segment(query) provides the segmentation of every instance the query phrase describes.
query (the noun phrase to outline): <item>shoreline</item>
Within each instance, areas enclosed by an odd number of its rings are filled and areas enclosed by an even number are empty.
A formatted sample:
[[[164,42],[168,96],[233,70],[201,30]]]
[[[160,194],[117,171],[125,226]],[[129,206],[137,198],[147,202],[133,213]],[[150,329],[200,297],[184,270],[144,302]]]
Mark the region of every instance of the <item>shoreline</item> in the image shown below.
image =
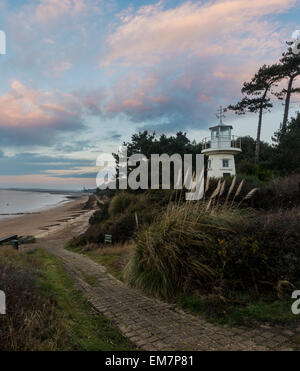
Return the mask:
[[[9,191],[26,192],[41,193],[58,194],[65,195],[69,195],[72,197],[78,198],[82,196],[84,194],[82,191],[68,190],[43,189],[29,188],[0,188],[0,192],[2,190]]]
[[[69,226],[71,226],[75,223],[83,226],[88,220],[90,216],[95,210],[86,210],[82,209],[83,206],[87,201],[90,196],[86,195],[71,201],[67,201],[63,203],[39,212],[22,215],[7,217],[9,218],[0,219],[0,238],[3,238],[9,235],[28,236],[33,236],[36,238],[42,238],[58,232]]]
[[[0,222],[21,216],[40,214],[45,211],[56,208],[60,206],[70,202],[74,200],[77,200],[89,195],[81,192],[74,192],[70,191],[70,192],[65,191],[65,192],[61,191],[41,190],[19,189],[11,189],[13,188],[7,189],[1,188],[0,191],[17,192],[41,193],[45,193],[51,195],[58,195],[63,196],[63,199],[57,201],[53,203],[45,204],[30,210],[23,210],[25,211],[18,210],[10,212],[9,211],[0,213]],[[0,231],[1,233],[1,228]]]

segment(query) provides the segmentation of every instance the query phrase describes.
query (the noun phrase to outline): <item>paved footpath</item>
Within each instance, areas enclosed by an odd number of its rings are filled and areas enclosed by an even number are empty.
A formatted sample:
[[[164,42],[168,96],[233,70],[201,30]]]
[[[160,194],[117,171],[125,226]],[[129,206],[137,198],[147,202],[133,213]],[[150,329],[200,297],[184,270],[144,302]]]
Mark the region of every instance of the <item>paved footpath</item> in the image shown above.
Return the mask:
[[[65,268],[74,280],[76,286],[82,290],[83,294],[93,307],[112,321],[121,331],[127,337],[141,349],[150,351],[161,350],[293,350],[292,339],[300,336],[300,327],[291,331],[290,329],[261,327],[254,329],[239,327],[234,328],[227,326],[210,324],[200,317],[196,317],[182,312],[173,306],[145,296],[140,292],[127,286],[109,274],[103,266],[82,255],[63,249],[63,241],[48,241],[45,248],[61,260]]]

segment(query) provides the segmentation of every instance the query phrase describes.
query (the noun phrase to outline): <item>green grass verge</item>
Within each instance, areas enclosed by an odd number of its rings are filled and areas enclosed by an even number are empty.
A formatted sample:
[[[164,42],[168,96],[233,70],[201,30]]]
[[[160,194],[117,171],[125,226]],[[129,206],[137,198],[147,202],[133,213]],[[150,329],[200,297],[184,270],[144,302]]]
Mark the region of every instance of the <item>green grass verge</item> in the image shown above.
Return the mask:
[[[122,253],[118,254],[100,255],[96,253],[92,250],[88,251],[83,248],[77,247],[73,247],[69,244],[65,244],[65,249],[69,250],[69,251],[78,253],[84,255],[88,257],[97,263],[98,263],[106,267],[108,272],[119,280],[122,280],[123,276],[123,272],[119,269],[119,265],[118,262],[122,259],[123,255]],[[89,283],[87,280],[85,282]]]
[[[295,326],[299,320],[291,311],[291,307],[293,300],[288,297],[283,298],[279,300],[273,300],[266,298],[266,300],[258,299],[251,300],[251,296],[244,296],[243,303],[232,305],[233,304],[223,305],[219,302],[214,302],[210,299],[205,297],[200,298],[195,296],[182,295],[177,297],[176,300],[177,305],[190,313],[203,315],[208,321],[215,323],[227,324],[232,326],[241,325],[250,327],[254,327],[259,324],[266,323],[273,325],[284,325]]]
[[[45,278],[41,283],[41,288],[44,295],[55,295],[58,307],[58,312],[62,314],[65,319],[64,323],[67,328],[70,339],[69,350],[85,350],[89,351],[98,350],[106,351],[127,350],[135,349],[132,343],[124,337],[116,327],[112,326],[111,322],[101,315],[92,313],[90,305],[79,290],[75,288],[72,280],[64,270],[59,261],[52,255],[42,250],[35,251],[43,262]]]
[[[98,255],[94,254],[91,252],[87,253],[86,254],[86,255],[96,262],[101,264],[105,266],[106,267],[108,272],[119,280],[122,280],[122,271],[120,271],[116,269],[117,263],[122,256],[121,254],[115,255]]]
[[[118,329],[112,325],[110,321],[101,315],[93,313],[89,304],[82,294],[74,285],[72,280],[63,268],[59,260],[51,254],[43,250],[38,249],[24,254],[12,252],[8,251],[4,259],[14,265],[32,268],[31,262],[35,261],[34,269],[39,271],[37,278],[38,282],[39,294],[46,299],[54,299],[55,303],[55,315],[62,328],[62,332],[64,336],[62,348],[54,350],[109,351],[134,350],[134,346],[130,341],[124,337]]]

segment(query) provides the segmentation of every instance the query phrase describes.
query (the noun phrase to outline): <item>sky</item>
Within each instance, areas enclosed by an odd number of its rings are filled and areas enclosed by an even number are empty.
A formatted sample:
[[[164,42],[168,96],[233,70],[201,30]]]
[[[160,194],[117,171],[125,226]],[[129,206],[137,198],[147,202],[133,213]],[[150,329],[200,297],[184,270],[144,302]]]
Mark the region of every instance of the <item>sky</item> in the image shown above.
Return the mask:
[[[241,88],[244,81],[248,81],[261,65],[275,63],[286,48],[285,40],[290,40],[294,31],[300,28],[300,0],[211,0],[194,1],[172,0],[0,0],[0,29],[6,33],[6,55],[0,55],[0,187],[69,189],[94,188],[96,183],[96,159],[99,154],[114,152],[136,132],[146,130],[172,135],[179,131],[186,132],[189,139],[199,141],[209,135],[209,129],[217,120],[215,114],[219,106],[235,103],[241,98]],[[256,135],[257,115],[236,116],[227,112],[226,123],[233,125],[235,135]],[[279,128],[284,108],[281,102],[275,100],[272,112],[264,115],[262,139],[271,143],[272,134]],[[295,96],[292,100],[291,116],[299,109],[300,98]]]

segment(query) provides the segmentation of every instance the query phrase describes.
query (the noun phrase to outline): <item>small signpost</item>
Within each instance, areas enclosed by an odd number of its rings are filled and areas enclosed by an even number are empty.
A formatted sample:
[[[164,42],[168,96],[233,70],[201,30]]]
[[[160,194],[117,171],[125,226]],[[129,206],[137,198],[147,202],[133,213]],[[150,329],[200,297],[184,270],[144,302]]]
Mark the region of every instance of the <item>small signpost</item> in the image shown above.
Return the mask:
[[[104,243],[107,244],[112,244],[112,235],[105,235]]]

